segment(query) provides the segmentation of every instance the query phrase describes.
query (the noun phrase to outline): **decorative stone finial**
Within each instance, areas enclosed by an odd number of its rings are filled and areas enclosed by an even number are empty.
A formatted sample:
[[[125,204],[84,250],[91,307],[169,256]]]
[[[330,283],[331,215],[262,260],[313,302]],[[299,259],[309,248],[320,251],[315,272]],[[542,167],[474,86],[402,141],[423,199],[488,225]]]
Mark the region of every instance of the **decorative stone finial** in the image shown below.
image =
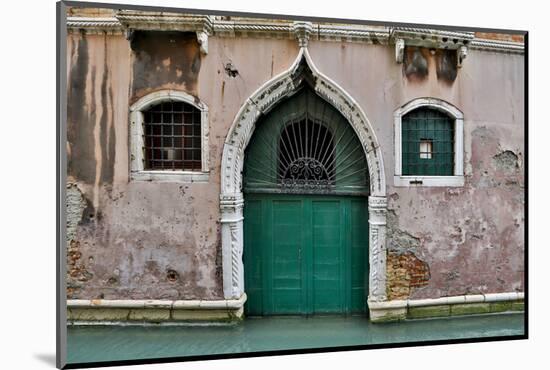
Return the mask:
[[[307,47],[310,35],[311,34],[313,30],[313,26],[311,22],[309,22],[297,21],[292,24],[292,28],[299,43],[300,48],[301,47]]]

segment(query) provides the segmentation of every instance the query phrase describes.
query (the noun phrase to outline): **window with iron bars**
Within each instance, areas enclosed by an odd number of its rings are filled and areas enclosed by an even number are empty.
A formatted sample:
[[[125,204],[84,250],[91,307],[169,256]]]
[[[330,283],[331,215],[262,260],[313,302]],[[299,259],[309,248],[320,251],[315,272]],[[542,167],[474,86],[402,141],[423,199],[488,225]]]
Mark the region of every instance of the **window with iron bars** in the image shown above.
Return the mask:
[[[413,110],[402,117],[402,175],[448,176],[453,175],[454,169],[454,128],[453,119],[441,111],[427,107],[423,107]]]
[[[179,101],[165,101],[152,106],[143,112],[144,140],[144,170],[172,170],[201,171],[201,111],[192,105]]]

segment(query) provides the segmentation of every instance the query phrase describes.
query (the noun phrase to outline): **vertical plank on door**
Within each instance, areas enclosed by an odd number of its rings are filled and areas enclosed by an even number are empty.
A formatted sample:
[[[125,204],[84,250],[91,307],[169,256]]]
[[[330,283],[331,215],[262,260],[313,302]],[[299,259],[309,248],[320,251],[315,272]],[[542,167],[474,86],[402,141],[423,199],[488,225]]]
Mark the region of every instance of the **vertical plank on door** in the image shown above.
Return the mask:
[[[366,308],[366,299],[368,283],[368,241],[369,237],[368,222],[368,208],[367,201],[363,198],[355,198],[351,200],[350,212],[351,232],[350,244],[351,248],[351,264],[350,268],[351,272],[351,303],[350,308],[351,312],[365,312]]]
[[[341,246],[341,219],[340,202],[337,200],[324,200],[320,199],[312,201],[312,213],[313,249],[312,254],[313,258],[312,263],[313,305],[312,309],[314,313],[330,313],[341,312],[342,295],[341,276],[342,261]]]
[[[303,248],[303,202],[301,199],[289,200],[274,200],[272,203],[273,210],[272,231],[273,238],[272,249],[272,273],[271,277],[272,289],[273,310],[281,314],[290,313],[303,312],[302,297],[302,270],[300,253]]]
[[[247,221],[244,226],[244,242],[246,246],[244,250],[243,257],[246,268],[245,281],[245,289],[247,296],[246,314],[251,315],[261,315],[263,312],[263,278],[262,274],[263,268],[262,263],[263,259],[262,255],[263,243],[264,243],[262,229],[262,200],[251,200],[246,203],[244,210],[244,216]]]

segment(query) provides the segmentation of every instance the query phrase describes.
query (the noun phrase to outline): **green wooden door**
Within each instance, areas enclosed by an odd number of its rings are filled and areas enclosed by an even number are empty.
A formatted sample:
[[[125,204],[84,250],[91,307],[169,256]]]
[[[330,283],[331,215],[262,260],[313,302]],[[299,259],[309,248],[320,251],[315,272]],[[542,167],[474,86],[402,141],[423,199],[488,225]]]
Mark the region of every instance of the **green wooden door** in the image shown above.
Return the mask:
[[[256,129],[246,150],[243,173],[245,198],[244,215],[244,244],[245,288],[248,298],[245,309],[247,315],[308,314],[344,314],[365,312],[368,277],[368,221],[367,198],[369,189],[367,165],[362,147],[348,122],[338,111],[306,87],[292,97],[280,104],[257,122]]]
[[[270,194],[249,194],[245,202],[245,248],[244,252],[245,274],[245,288],[248,298],[245,312],[249,315],[300,314],[347,313],[363,313],[365,309],[368,274],[368,249],[367,202],[365,197]]]

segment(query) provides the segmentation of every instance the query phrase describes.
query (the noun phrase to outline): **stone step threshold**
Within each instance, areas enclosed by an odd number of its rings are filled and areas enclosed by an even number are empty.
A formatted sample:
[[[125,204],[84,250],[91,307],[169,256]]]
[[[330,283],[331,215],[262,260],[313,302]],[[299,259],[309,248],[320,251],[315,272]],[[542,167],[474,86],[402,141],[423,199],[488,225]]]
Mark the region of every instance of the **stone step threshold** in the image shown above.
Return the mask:
[[[234,323],[243,319],[244,307],[247,297],[244,293],[240,298],[224,300],[178,300],[174,301],[160,300],[67,300],[67,325],[114,325],[155,324],[230,323]],[[376,302],[368,301],[370,321],[374,323],[379,323],[413,319],[420,319],[451,316],[485,314],[524,311],[524,293],[515,292],[478,295],[468,295],[418,300],[397,300]]]
[[[409,319],[419,319],[466,315],[472,315],[524,311],[524,292],[512,292],[510,293],[500,293],[444,297],[432,299],[408,300],[397,300],[376,302],[372,301],[368,301],[370,316],[371,322],[384,322],[399,321]]]

